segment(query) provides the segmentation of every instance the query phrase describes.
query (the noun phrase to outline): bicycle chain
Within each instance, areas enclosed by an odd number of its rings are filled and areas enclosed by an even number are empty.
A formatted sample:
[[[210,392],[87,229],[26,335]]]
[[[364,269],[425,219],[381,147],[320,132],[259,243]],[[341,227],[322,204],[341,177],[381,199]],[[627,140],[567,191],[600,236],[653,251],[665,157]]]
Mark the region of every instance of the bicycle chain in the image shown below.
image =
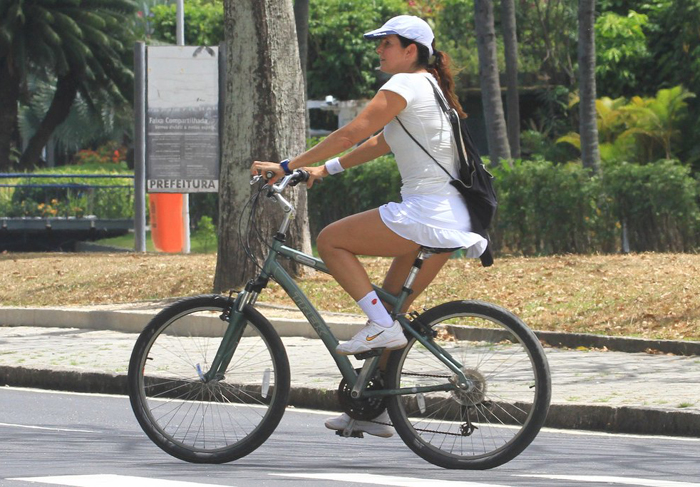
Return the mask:
[[[464,436],[461,434],[453,433],[442,431],[432,430],[420,428],[413,428],[417,431],[436,434],[442,434],[452,436]],[[449,379],[449,376],[431,374],[409,373],[405,373],[401,375],[423,377],[427,377],[438,378]],[[382,422],[373,420],[369,420],[368,422],[393,427],[393,424],[391,423]]]
[[[430,374],[410,373],[404,373],[401,375],[408,376],[427,377],[438,378],[449,379],[450,377],[449,376]]]
[[[413,428],[417,431],[425,432],[429,433],[440,434],[455,436],[465,436],[461,434],[447,432],[443,431],[432,430],[420,428]],[[379,421],[369,420],[365,422],[368,422],[393,427],[392,423],[381,422]]]
[[[413,428],[417,431],[436,434],[441,434],[453,436],[464,436],[461,434],[453,433],[442,431],[432,430],[420,428]],[[431,374],[409,373],[405,373],[401,375],[409,376],[424,377],[438,378],[449,379],[449,376]],[[393,427],[393,423],[389,423],[372,420],[369,420],[366,422]]]

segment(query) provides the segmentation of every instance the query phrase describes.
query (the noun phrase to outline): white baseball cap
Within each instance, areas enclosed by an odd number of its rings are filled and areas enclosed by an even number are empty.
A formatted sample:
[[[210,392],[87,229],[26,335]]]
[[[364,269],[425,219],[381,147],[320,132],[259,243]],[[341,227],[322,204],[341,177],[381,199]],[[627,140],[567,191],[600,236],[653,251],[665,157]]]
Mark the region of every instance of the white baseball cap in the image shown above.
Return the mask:
[[[389,20],[380,28],[363,34],[366,39],[374,39],[384,37],[388,35],[398,35],[418,43],[428,48],[430,55],[433,55],[432,43],[434,39],[434,34],[429,24],[419,17],[406,15],[400,15]]]

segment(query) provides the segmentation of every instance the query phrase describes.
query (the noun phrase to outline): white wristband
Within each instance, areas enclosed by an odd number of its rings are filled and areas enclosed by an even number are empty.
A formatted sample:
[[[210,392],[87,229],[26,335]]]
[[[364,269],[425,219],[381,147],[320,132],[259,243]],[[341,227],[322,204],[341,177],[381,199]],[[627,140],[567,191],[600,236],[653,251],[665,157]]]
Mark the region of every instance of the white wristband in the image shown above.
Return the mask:
[[[339,159],[340,158],[336,157],[325,162],[325,167],[329,174],[332,175],[340,173],[344,171],[344,169],[340,163]]]

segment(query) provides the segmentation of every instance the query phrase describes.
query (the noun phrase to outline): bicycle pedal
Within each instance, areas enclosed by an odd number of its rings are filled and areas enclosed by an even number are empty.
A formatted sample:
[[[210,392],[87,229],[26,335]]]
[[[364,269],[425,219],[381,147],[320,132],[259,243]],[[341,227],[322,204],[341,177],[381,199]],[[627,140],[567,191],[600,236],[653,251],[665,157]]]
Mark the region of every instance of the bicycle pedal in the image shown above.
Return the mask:
[[[364,438],[363,432],[354,430],[346,434],[344,430],[336,430],[335,434],[342,437],[347,438]]]
[[[384,348],[379,348],[377,349],[373,349],[369,351],[356,354],[354,354],[354,357],[358,360],[366,360],[366,359],[382,355],[383,351],[384,353]]]

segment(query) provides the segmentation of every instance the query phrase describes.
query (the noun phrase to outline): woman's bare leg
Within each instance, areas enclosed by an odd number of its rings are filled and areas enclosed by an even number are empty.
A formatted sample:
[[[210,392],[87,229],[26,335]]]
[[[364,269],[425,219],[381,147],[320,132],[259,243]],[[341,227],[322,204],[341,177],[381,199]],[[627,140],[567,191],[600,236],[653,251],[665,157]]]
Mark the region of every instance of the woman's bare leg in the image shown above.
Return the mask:
[[[319,235],[317,241],[317,248],[320,255],[332,275],[344,290],[357,302],[372,291],[370,280],[365,270],[356,256],[361,255],[391,257],[403,256],[409,254],[416,255],[419,245],[394,233],[382,221],[378,210],[374,209],[342,219],[326,227]]]
[[[413,293],[409,295],[405,302],[402,312],[406,312],[410,305],[425,289],[434,279],[445,264],[449,259],[452,253],[441,253],[433,255],[424,261],[422,266],[416,277],[412,286]],[[386,276],[382,288],[392,294],[397,294],[399,293],[414,262],[418,252],[411,253],[396,257],[393,262]]]

